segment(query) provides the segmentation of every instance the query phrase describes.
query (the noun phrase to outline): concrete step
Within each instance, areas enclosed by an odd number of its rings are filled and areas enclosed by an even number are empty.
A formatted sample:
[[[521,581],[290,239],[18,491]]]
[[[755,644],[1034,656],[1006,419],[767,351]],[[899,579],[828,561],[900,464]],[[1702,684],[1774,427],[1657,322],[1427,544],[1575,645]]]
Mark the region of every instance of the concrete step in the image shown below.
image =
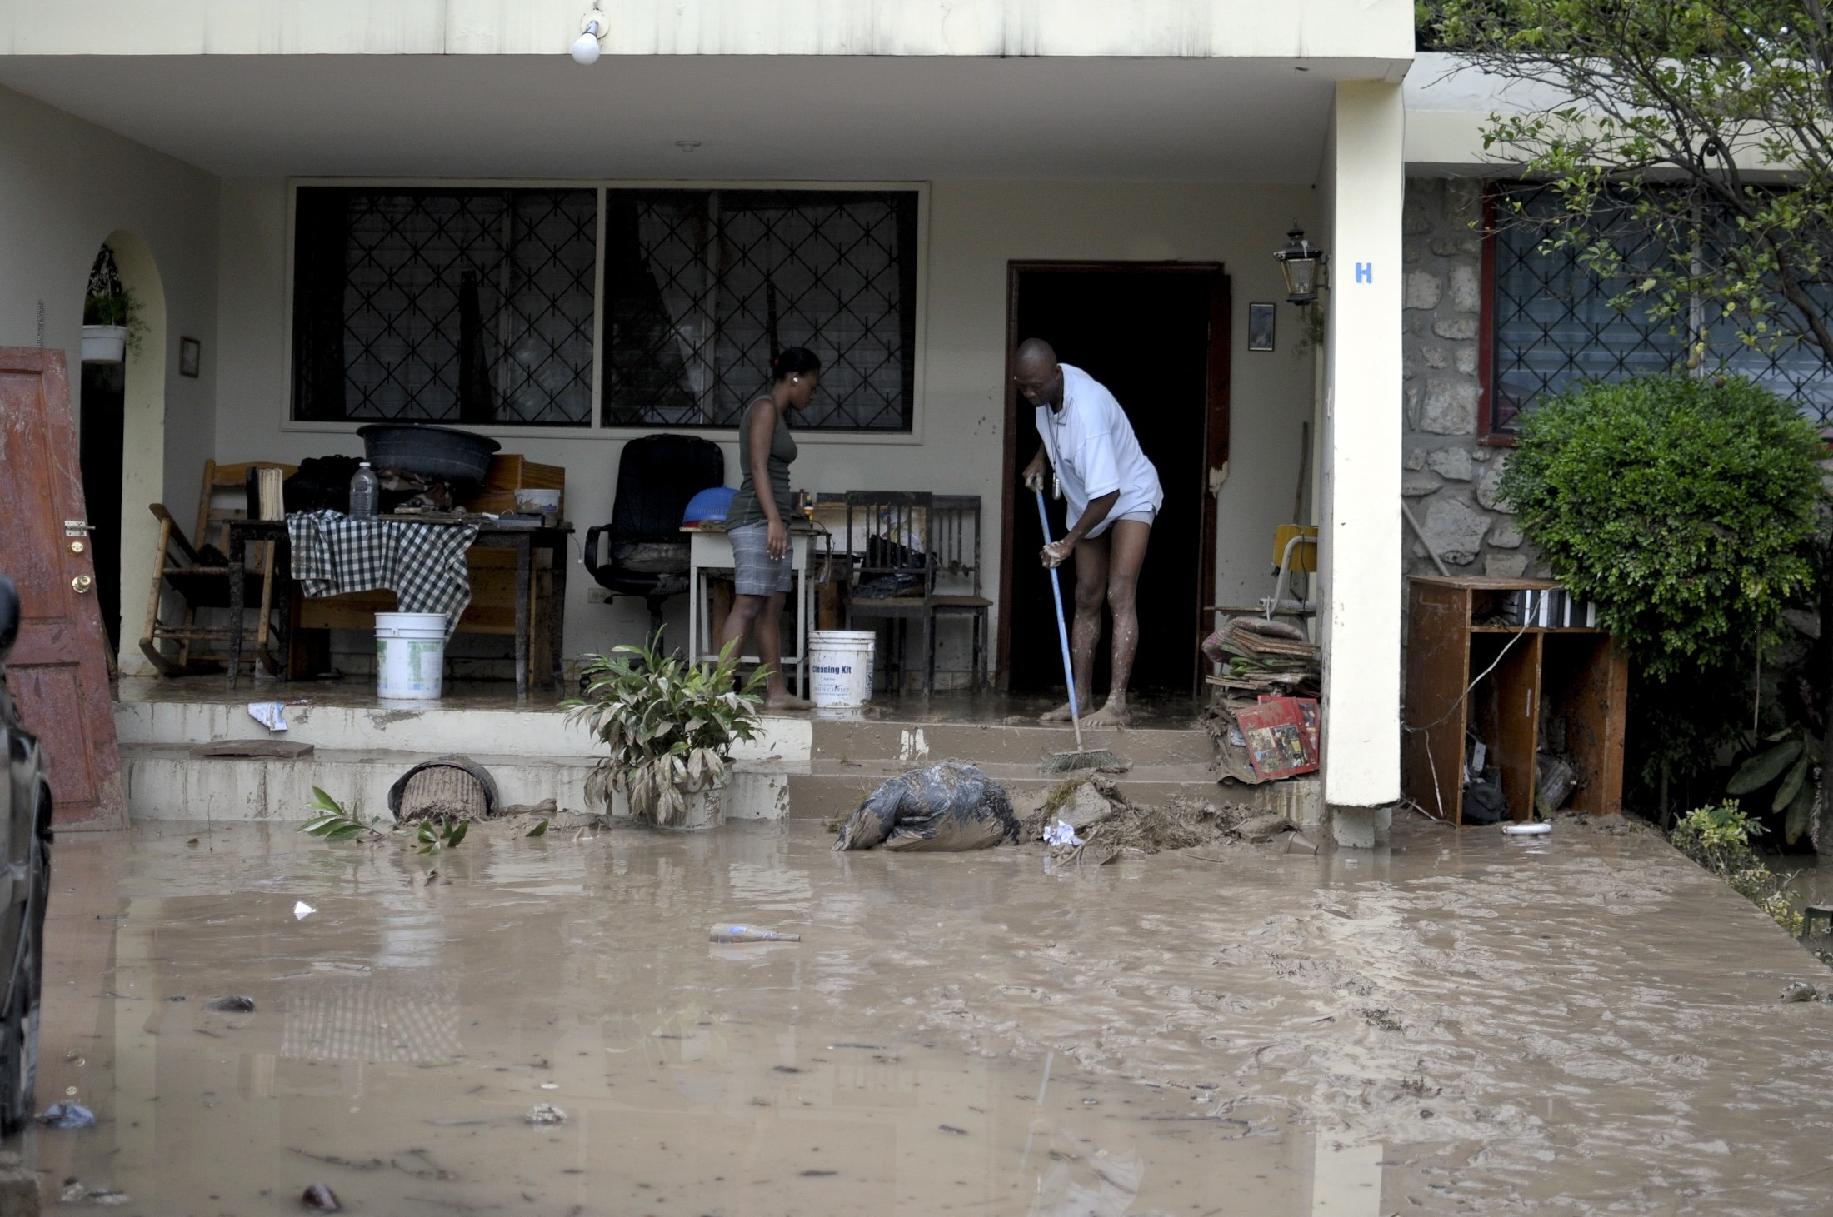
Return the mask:
[[[250,714],[247,702],[145,699],[117,702],[115,713],[118,740],[124,746],[178,747],[227,740],[281,739],[312,745],[322,752],[392,752],[419,757],[451,753],[529,758],[563,756],[581,763],[599,750],[584,723],[570,722],[567,713],[557,706],[479,707],[441,703],[346,704],[313,702],[309,690],[298,696],[309,700],[285,706],[286,732],[271,732]],[[803,761],[811,754],[812,723],[803,717],[767,717],[761,737],[734,749],[736,759]],[[250,689],[249,702],[267,699]]]
[[[1046,753],[1068,752],[1076,748],[1074,732],[1068,727],[1045,727],[1032,723],[988,723],[885,720],[837,721],[817,717],[812,724],[814,761],[895,761],[909,766],[945,759],[958,759],[980,764],[1015,763],[1036,765]],[[1207,764],[1213,759],[1214,746],[1206,730],[1194,727],[1085,731],[1082,745],[1087,749],[1107,748],[1135,766]]]
[[[323,788],[354,814],[388,820],[387,791],[405,770],[437,753],[371,750],[320,750],[300,758],[200,758],[188,747],[130,744],[121,749],[123,775],[130,817],[137,819],[256,821],[303,821],[316,814],[310,806],[313,786]],[[472,752],[471,757],[490,771],[506,804],[532,804],[551,798],[562,808],[586,809],[585,784],[592,762],[580,756],[531,756]],[[781,819],[786,814],[788,767],[779,762],[748,762],[735,766],[726,811],[728,819]],[[619,796],[613,814],[626,814]]]
[[[816,760],[805,771],[788,774],[788,814],[791,819],[826,819],[849,813],[883,782],[909,770],[911,766],[890,762],[866,763]],[[1139,766],[1112,778],[1123,796],[1139,804],[1163,803],[1176,795],[1214,802],[1233,801],[1258,806],[1257,792],[1266,787],[1221,789],[1217,784],[1216,775],[1206,764]],[[1043,776],[1035,763],[992,762],[978,766],[1017,799],[1049,791],[1068,779],[1063,776]]]

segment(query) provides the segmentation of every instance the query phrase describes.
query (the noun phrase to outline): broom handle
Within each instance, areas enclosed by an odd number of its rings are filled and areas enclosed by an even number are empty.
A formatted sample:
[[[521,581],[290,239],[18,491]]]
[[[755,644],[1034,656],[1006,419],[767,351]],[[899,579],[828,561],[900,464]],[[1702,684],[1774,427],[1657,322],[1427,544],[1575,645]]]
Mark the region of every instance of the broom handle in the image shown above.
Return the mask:
[[[1052,565],[1050,573],[1061,652],[1068,693],[1068,699],[1078,752],[1083,750],[1079,719],[1079,710],[1061,591],[1059,568]],[[1053,542],[1043,493],[1040,487],[1035,493],[1043,536],[1047,546]]]

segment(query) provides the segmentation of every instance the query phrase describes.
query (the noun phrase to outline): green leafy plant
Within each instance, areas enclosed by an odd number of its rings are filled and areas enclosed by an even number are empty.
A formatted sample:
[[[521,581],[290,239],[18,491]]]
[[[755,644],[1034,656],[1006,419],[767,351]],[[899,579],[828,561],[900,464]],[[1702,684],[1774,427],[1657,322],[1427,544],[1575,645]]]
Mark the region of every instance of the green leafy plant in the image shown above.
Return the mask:
[[[321,788],[314,786],[310,806],[319,813],[300,827],[297,831],[329,840],[345,840],[367,835],[378,838],[382,835],[367,821],[346,810],[335,798]]]
[[[1670,834],[1670,842],[1689,858],[1726,881],[1728,885],[1755,904],[1792,935],[1800,934],[1803,918],[1786,892],[1786,882],[1755,856],[1748,843],[1765,830],[1748,816],[1734,799],[1717,804],[1696,809],[1682,817]]]
[[[123,326],[127,331],[126,348],[137,355],[142,350],[142,340],[147,328],[138,298],[132,289],[122,289],[113,294],[85,296],[83,312],[83,325]]]
[[[1760,748],[1746,758],[1734,772],[1727,785],[1728,794],[1742,797],[1768,790],[1772,792],[1768,802],[1771,813],[1782,817],[1785,840],[1792,845],[1809,829],[1817,795],[1813,772],[1819,757],[1820,742],[1802,726],[1769,735]]]
[[[1732,378],[1652,377],[1612,384],[1594,384],[1557,396],[1529,413],[1500,483],[1500,496],[1516,510],[1520,528],[1571,592],[1597,602],[1601,621],[1624,644],[1641,672],[1657,681],[1722,664],[1774,639],[1785,603],[1810,589],[1822,449],[1817,433],[1788,403],[1748,381]]]
[[[369,821],[348,810],[322,788],[314,787],[310,805],[318,814],[299,827],[298,831],[332,841],[359,839],[379,842],[385,835]],[[457,847],[468,834],[469,821],[456,817],[432,817],[410,824],[395,824],[394,831],[410,830],[418,853],[429,854]]]
[[[606,655],[585,656],[583,696],[567,703],[572,721],[584,721],[607,750],[587,779],[587,797],[608,809],[613,789],[625,792],[632,814],[664,826],[684,820],[690,795],[722,785],[726,779],[733,745],[754,739],[761,727],[761,696],[767,675],[760,669],[737,689],[738,658],[730,645],[711,668],[692,665],[662,651],[660,630],[645,646],[622,645]]]
[[[457,847],[466,838],[470,821],[457,817],[430,817],[416,822],[415,833],[418,854],[429,854]]]
[[[1692,810],[1682,817],[1670,834],[1670,840],[1680,851],[1707,869],[1726,876],[1760,864],[1749,847],[1750,840],[1763,832],[1762,826],[1750,818],[1735,800],[1728,800],[1721,803]]]

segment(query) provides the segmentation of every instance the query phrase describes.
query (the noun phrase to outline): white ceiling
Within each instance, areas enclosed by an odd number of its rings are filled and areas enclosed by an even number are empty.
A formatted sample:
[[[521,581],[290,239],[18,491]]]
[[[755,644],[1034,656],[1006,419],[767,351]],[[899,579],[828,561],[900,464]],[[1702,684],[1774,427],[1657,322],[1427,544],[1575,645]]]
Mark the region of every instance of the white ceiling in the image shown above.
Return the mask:
[[[804,180],[1091,179],[1310,183],[1318,173],[1335,76],[1381,75],[1379,66],[1346,60],[1295,61],[804,57],[606,57],[586,68],[563,56],[0,56],[0,84],[220,175]]]

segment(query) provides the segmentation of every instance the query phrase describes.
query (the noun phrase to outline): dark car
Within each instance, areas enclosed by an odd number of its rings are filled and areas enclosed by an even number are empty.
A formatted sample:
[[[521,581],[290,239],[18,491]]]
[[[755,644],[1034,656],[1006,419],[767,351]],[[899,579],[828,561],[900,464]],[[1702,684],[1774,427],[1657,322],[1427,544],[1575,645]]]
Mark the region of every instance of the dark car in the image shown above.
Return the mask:
[[[31,1118],[37,1059],[39,1010],[43,962],[43,929],[49,892],[52,802],[39,743],[21,720],[4,682],[5,661],[17,634],[20,615],[17,593],[11,581],[0,575],[0,754],[5,763],[0,772],[0,901],[0,965],[6,969],[0,991],[0,1131],[11,1135]]]

